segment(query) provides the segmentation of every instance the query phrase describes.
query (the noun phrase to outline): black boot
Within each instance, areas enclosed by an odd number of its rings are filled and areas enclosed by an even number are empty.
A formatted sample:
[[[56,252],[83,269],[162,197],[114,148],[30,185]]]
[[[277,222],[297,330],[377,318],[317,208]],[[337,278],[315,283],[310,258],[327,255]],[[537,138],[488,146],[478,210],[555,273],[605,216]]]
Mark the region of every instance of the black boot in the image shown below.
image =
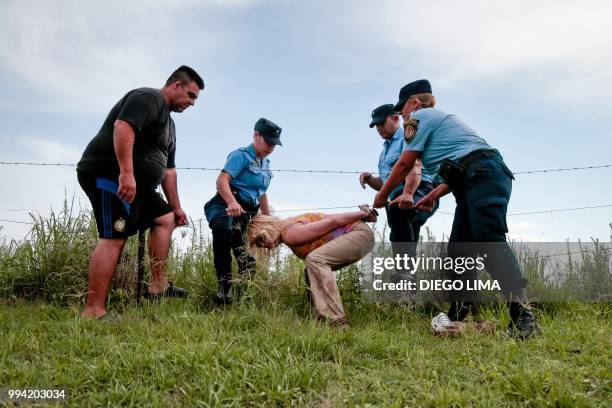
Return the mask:
[[[215,297],[215,303],[222,305],[228,305],[232,303],[231,283],[226,281],[221,281],[219,284],[219,290]]]
[[[509,309],[511,321],[509,327],[508,333],[510,337],[521,340],[529,339],[538,335],[541,334],[540,328],[536,320],[532,309],[519,301],[515,300],[509,303]]]
[[[469,313],[471,304],[464,302],[451,301],[449,309],[447,315],[452,322],[459,321],[464,321]]]

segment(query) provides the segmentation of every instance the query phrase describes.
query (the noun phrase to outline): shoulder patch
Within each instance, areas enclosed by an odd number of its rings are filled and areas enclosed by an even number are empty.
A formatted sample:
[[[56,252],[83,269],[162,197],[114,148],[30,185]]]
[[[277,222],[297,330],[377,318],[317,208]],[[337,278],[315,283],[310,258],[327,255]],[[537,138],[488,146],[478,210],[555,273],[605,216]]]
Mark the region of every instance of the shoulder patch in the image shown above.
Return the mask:
[[[411,141],[414,137],[418,129],[418,125],[419,121],[418,119],[411,118],[404,122],[404,138],[406,143],[410,143]]]

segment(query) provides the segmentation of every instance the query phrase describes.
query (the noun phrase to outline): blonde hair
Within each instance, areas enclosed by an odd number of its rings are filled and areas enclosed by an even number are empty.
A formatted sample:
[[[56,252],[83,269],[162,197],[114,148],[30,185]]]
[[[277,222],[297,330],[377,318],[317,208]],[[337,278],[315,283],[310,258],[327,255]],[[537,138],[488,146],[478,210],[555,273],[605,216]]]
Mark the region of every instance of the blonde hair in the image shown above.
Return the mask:
[[[435,104],[436,101],[434,96],[430,93],[419,93],[421,94],[416,94],[411,96],[412,99],[417,99],[421,104],[423,109],[424,108],[432,108],[436,105]]]
[[[246,235],[247,245],[250,250],[263,250],[266,248],[262,248],[257,244],[263,239],[274,243],[275,248],[281,243],[281,221],[278,217],[267,215],[257,214],[249,222]]]

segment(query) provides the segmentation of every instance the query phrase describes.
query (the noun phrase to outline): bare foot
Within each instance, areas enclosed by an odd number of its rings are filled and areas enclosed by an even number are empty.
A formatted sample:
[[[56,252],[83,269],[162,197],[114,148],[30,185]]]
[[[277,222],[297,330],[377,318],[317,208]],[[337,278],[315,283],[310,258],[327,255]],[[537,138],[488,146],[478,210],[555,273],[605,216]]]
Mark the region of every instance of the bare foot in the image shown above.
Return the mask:
[[[83,318],[94,319],[99,319],[103,317],[106,313],[107,312],[103,309],[84,308],[86,309],[81,313],[81,317]]]
[[[148,287],[148,290],[150,294],[158,294],[163,292],[170,286],[168,280],[164,279],[160,281],[151,281]]]

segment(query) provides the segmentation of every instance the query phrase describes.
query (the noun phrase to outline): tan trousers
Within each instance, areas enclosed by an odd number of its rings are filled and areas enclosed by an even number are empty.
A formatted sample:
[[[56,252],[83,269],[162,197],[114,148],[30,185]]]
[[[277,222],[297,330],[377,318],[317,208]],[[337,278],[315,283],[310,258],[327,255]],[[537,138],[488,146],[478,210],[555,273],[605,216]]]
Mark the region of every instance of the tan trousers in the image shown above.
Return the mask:
[[[310,287],[310,299],[315,309],[320,316],[329,319],[333,322],[346,323],[346,315],[342,303],[338,287],[333,274],[333,270],[337,270],[356,262],[366,256],[372,249],[374,245],[374,235],[370,227],[362,222],[355,224],[352,231],[337,238],[316,249],[305,257],[307,283]]]

